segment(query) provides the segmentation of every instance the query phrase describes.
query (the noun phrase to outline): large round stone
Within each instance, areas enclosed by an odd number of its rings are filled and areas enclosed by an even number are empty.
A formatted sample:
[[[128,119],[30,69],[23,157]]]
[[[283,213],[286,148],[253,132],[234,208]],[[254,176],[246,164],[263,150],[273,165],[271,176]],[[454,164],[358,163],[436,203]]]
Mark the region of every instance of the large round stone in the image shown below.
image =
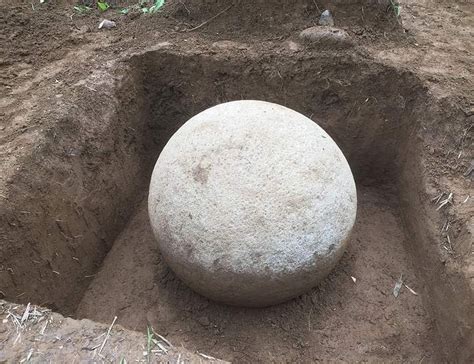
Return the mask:
[[[152,175],[148,204],[151,223],[164,259],[175,273],[194,290],[212,299],[234,305],[265,306],[281,302],[301,294],[314,286],[330,272],[342,255],[356,216],[356,188],[350,168],[343,154],[328,134],[310,119],[286,107],[262,101],[234,101],[210,108],[192,118],[174,134],[161,153]]]

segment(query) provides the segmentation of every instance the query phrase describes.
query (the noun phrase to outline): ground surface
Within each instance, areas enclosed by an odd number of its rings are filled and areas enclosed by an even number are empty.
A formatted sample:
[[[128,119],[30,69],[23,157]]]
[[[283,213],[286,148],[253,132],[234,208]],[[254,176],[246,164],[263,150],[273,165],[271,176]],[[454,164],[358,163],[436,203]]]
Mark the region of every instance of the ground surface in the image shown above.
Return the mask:
[[[149,224],[146,203],[141,204],[138,211],[116,242],[79,306],[77,316],[108,323],[117,314],[120,325],[142,331],[148,324],[163,331],[170,340],[183,343],[187,348],[205,352],[228,361],[249,363],[271,361],[275,362],[356,361],[392,361],[405,362],[434,361],[434,352],[431,321],[422,304],[422,298],[404,287],[397,299],[392,292],[400,274],[404,274],[406,284],[416,292],[420,284],[404,247],[405,236],[401,228],[393,191],[363,188],[358,191],[359,207],[358,218],[348,251],[331,276],[317,289],[285,304],[266,309],[244,309],[216,304],[194,293],[178,280],[162,261]]]
[[[474,208],[472,135],[474,119],[473,6],[468,2],[402,0],[401,24],[385,7],[369,6],[363,1],[338,5],[328,1],[297,1],[282,5],[275,1],[169,1],[161,14],[148,16],[133,12],[124,17],[110,10],[105,16],[117,21],[117,28],[107,31],[96,29],[103,15],[95,11],[81,17],[71,11],[74,1],[0,1],[0,297],[13,302],[35,302],[72,315],[90,281],[94,281],[78,308],[78,314],[109,323],[116,313],[119,324],[142,331],[148,322],[159,327],[161,332],[194,350],[207,350],[226,359],[247,362],[265,359],[302,361],[333,358],[384,361],[467,361],[474,353],[472,330],[474,313],[474,257],[473,250]],[[421,85],[402,95],[409,100],[424,91],[432,108],[410,135],[416,142],[396,155],[397,161],[409,166],[399,182],[397,173],[385,175],[385,187],[362,188],[360,212],[354,243],[337,269],[319,289],[292,302],[263,312],[218,307],[187,290],[157,260],[142,206],[130,222],[137,198],[142,198],[147,173],[133,168],[149,150],[141,141],[150,129],[138,130],[128,124],[130,114],[140,115],[142,105],[133,82],[124,96],[110,91],[128,70],[117,60],[166,45],[176,53],[217,54],[223,62],[244,54],[253,55],[252,61],[244,59],[239,69],[246,78],[256,62],[264,77],[280,77],[282,86],[319,78],[311,68],[306,80],[289,80],[271,68],[271,60],[281,53],[293,56],[295,69],[308,67],[302,59],[317,59],[329,53],[339,60],[353,56],[370,58],[398,70],[383,77],[384,84],[373,86],[387,104],[386,114],[403,123],[405,104],[400,106],[398,81],[419,79]],[[316,24],[319,13],[327,6],[334,11],[336,26],[347,31],[355,46],[343,50],[319,45],[306,45],[298,40],[299,31]],[[202,106],[226,100],[226,77],[210,85],[204,82],[204,95],[179,94],[193,113],[197,99]],[[369,106],[377,102],[377,94],[368,102],[363,94],[357,108],[341,109],[340,120],[355,124],[371,116]],[[197,90],[172,79],[169,87],[158,90],[157,109],[179,90]],[[76,333],[81,329],[104,331],[89,323],[65,320],[65,329],[84,340],[101,335]],[[331,81],[340,83],[331,89],[347,92],[345,80],[344,62],[335,62]],[[397,300],[390,293],[401,272],[418,296],[405,289]],[[330,92],[321,99],[332,113],[340,101]],[[170,69],[187,66],[171,57],[161,70],[172,76]],[[31,348],[9,351],[11,360],[26,358]],[[0,326],[7,343],[14,343],[13,327]],[[296,92],[287,96],[297,107],[306,95]],[[171,115],[186,115],[172,102],[168,111]],[[367,156],[372,144],[360,144],[362,160]],[[118,234],[117,242],[100,271],[100,265]],[[198,75],[207,73],[205,63],[192,69]],[[141,342],[141,335],[129,333],[131,342]],[[133,271],[132,263],[140,264],[135,277],[125,273]],[[117,121],[106,116],[125,110]],[[122,130],[116,140],[106,138],[118,129]],[[452,200],[441,208],[437,207],[452,193]],[[401,189],[400,211],[397,202],[397,188]],[[221,65],[222,77],[232,72]],[[384,154],[381,142],[374,154]],[[108,304],[110,309],[97,308],[97,303]],[[126,269],[112,268],[119,261]],[[436,327],[443,337],[437,342]],[[143,262],[136,253],[144,252]],[[394,143],[387,141],[388,151]]]
[[[33,306],[14,305],[0,299],[0,363],[20,363],[24,362],[37,363],[63,363],[67,362],[76,363],[96,363],[100,362],[115,363],[138,362],[143,363],[158,362],[162,363],[209,362],[219,363],[220,361],[191,353],[179,347],[175,347],[155,334],[150,342],[144,334],[127,330],[117,325],[105,325],[96,323],[89,320],[73,320],[39,307]]]

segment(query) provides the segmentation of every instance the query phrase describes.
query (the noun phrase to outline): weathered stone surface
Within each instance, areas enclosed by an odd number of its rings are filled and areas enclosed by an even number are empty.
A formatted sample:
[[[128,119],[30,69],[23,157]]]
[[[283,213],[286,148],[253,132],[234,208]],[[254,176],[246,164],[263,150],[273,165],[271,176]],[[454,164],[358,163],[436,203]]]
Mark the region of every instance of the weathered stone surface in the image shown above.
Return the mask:
[[[294,111],[279,105],[260,101],[236,101],[215,106],[195,116],[179,129],[164,148],[156,164],[152,177],[149,196],[149,213],[152,226],[164,258],[175,273],[193,289],[209,298],[235,305],[264,306],[281,302],[298,295],[313,287],[331,271],[343,252],[356,215],[356,190],[352,174],[345,158],[330,136],[311,120]]]
[[[311,43],[324,45],[330,47],[348,47],[353,45],[352,41],[348,33],[341,29],[336,28],[332,27],[323,27],[315,26],[303,30],[300,34],[300,38],[306,41]]]

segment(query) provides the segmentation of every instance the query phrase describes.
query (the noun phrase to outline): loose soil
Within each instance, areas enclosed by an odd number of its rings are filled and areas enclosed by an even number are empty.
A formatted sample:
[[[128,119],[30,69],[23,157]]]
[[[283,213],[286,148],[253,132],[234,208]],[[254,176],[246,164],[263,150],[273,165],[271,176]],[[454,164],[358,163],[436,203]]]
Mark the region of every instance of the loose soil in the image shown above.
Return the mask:
[[[0,297],[10,302],[39,304],[70,317],[92,319],[105,324],[64,319],[54,312],[70,339],[61,354],[64,360],[93,360],[82,343],[102,334],[117,314],[117,330],[111,336],[112,348],[124,345],[127,359],[147,360],[140,344],[149,325],[170,339],[173,344],[235,362],[311,362],[315,361],[420,362],[472,362],[474,358],[474,253],[473,248],[474,210],[472,126],[474,122],[473,79],[473,8],[466,3],[402,1],[402,18],[396,19],[386,2],[353,1],[346,5],[329,1],[220,1],[210,0],[168,1],[160,14],[148,16],[133,11],[125,17],[112,10],[103,15],[95,10],[81,17],[71,10],[75,1],[37,3],[0,0]],[[145,202],[151,169],[167,139],[191,116],[217,103],[238,99],[260,99],[279,103],[303,113],[322,126],[334,138],[347,157],[356,178],[359,197],[358,218],[349,249],[335,270],[318,288],[290,302],[270,308],[254,310],[219,305],[202,298],[185,287],[162,262],[148,224]],[[31,349],[47,356],[32,355],[31,360],[55,360],[57,353],[53,336],[40,345],[36,331],[16,326],[8,310],[24,311],[25,307],[2,302],[0,360],[18,361],[27,357]],[[333,12],[337,27],[347,31],[352,42],[348,47],[300,41],[298,33],[317,24],[318,15],[327,7]],[[155,360],[197,362],[204,359],[183,350]],[[109,31],[96,29],[102,16],[117,21],[117,27]],[[391,292],[401,273],[414,294],[405,285],[397,299]],[[106,349],[100,360],[117,362],[120,352]]]

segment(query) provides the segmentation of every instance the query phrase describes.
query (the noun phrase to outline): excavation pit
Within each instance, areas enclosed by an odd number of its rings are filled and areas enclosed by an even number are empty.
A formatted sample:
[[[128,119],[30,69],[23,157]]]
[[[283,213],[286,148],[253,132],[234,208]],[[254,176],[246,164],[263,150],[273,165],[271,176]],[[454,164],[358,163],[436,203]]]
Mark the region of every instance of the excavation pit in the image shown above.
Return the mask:
[[[445,282],[428,277],[427,267],[440,264],[433,254],[424,255],[427,245],[422,226],[424,217],[416,215],[423,203],[413,198],[421,187],[423,170],[415,153],[419,149],[417,131],[428,120],[438,119],[425,86],[413,73],[386,66],[356,54],[325,52],[295,56],[283,47],[277,54],[266,55],[242,44],[237,56],[217,51],[223,44],[212,44],[207,51],[178,49],[167,43],[160,43],[153,49],[127,57],[74,84],[72,98],[54,126],[31,136],[38,139],[37,152],[24,160],[21,168],[8,178],[5,190],[10,203],[1,211],[8,224],[5,235],[10,247],[0,250],[3,265],[11,270],[1,270],[2,291],[8,301],[39,304],[66,315],[108,323],[116,316],[119,324],[129,329],[144,332],[151,326],[173,343],[225,360],[238,362],[371,361],[437,361],[453,348],[436,344],[455,326],[445,318],[457,307],[445,308],[451,299]],[[347,158],[358,185],[358,215],[347,251],[330,276],[310,292],[281,305],[260,309],[230,307],[204,299],[185,286],[166,266],[160,256],[149,223],[146,206],[147,190],[153,166],[161,150],[173,133],[190,117],[218,103],[241,99],[258,99],[286,105],[319,123],[336,141]],[[397,298],[392,291],[402,275],[404,283]],[[464,335],[455,331],[462,349]]]

